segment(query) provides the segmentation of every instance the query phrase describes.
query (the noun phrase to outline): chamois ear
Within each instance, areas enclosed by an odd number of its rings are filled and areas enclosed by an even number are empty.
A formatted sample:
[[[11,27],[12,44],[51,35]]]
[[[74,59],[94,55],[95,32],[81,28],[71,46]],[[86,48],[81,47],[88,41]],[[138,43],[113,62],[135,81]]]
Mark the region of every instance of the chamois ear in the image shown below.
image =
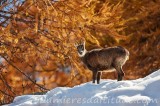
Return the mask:
[[[85,45],[85,40],[83,38],[81,41],[80,39],[80,44],[83,45]]]
[[[86,41],[85,38],[82,38],[83,45],[85,45]]]
[[[83,45],[85,46],[85,41],[83,41]]]
[[[74,42],[74,46],[77,47],[78,45],[77,41],[75,44]]]

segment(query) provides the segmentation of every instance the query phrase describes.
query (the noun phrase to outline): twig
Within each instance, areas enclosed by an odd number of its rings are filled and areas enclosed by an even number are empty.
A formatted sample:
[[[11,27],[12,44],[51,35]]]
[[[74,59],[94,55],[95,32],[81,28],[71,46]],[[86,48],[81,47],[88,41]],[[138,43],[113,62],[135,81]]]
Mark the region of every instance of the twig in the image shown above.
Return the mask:
[[[0,10],[1,13],[14,14],[18,13],[16,12],[14,12],[8,11]]]
[[[12,90],[10,85],[8,84],[4,78],[5,77],[1,74],[0,73],[0,78],[9,90],[15,95],[17,94]]]
[[[1,90],[0,91],[0,92],[4,94],[13,98],[15,97],[11,95],[10,95],[5,92]]]

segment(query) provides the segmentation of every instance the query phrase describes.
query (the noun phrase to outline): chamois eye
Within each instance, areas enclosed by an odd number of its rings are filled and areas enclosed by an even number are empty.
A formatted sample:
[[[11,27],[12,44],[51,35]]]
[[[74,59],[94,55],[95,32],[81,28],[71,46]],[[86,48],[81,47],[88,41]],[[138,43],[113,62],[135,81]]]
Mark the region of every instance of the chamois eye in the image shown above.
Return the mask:
[[[81,46],[81,49],[84,50],[84,48],[85,47]]]

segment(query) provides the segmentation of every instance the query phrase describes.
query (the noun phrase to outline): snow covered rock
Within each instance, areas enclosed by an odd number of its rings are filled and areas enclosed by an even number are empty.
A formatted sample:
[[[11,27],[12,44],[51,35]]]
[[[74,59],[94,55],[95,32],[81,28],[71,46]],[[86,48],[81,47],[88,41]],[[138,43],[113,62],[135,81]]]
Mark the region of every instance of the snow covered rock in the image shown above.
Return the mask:
[[[54,89],[49,91],[44,95],[29,95],[19,96],[14,99],[13,103],[9,104],[9,106],[160,106],[160,70],[159,70],[146,77],[135,80],[129,80],[117,82],[116,80],[101,80],[101,84],[97,85],[98,84],[92,84],[92,82],[85,83],[74,87],[73,88],[63,87],[58,87]]]

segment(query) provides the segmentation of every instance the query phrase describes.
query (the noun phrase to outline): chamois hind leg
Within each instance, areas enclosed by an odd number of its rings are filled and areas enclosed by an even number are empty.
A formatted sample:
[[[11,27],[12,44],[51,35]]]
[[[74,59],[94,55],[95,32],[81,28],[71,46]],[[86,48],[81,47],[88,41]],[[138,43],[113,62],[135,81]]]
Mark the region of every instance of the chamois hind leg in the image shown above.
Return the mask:
[[[100,83],[101,73],[102,72],[98,72],[97,77],[97,84],[99,84]]]
[[[97,71],[92,71],[93,75],[92,77],[93,81],[94,84],[97,77]]]
[[[124,71],[123,70],[121,66],[120,68],[120,72],[122,77],[126,76],[125,75]]]
[[[118,77],[117,81],[121,81],[123,79],[124,75],[124,73],[122,69],[122,66],[118,65],[116,65],[114,66],[118,74]]]
[[[116,69],[118,73],[118,81],[121,81],[122,80],[124,76],[124,71],[123,73],[122,67],[117,67],[117,69]]]

